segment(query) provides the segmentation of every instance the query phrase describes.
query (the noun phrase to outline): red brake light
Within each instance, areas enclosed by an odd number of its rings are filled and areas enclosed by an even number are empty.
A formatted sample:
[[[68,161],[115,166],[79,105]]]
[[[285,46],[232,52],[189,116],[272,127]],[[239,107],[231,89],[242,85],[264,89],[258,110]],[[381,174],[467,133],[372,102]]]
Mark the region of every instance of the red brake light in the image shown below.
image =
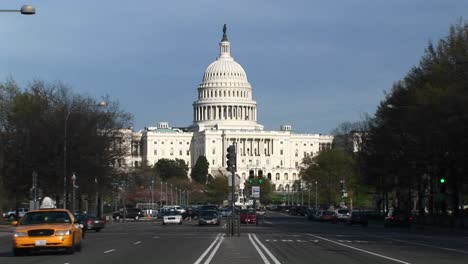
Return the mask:
[[[412,221],[413,219],[412,215],[411,217],[410,215],[409,220]]]
[[[394,217],[392,216],[391,215],[390,220],[394,220]]]
[[[88,225],[89,224],[92,222],[89,218],[87,221]]]

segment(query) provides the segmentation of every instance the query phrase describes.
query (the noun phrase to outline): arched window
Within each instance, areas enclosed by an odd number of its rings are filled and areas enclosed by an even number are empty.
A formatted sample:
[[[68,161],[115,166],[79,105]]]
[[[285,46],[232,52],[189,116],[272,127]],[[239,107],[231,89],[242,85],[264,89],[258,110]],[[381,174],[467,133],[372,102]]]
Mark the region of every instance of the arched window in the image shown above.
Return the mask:
[[[288,183],[285,187],[286,191],[290,192],[288,191],[290,191],[290,187]]]
[[[288,173],[285,173],[284,175],[284,179],[287,180],[289,180],[288,175]]]
[[[276,180],[280,180],[280,174],[278,173],[276,173]]]
[[[268,179],[271,180],[271,173],[268,173],[267,176]]]
[[[294,181],[295,180],[298,179],[295,177],[297,177],[296,173],[293,173],[293,177],[292,175]]]

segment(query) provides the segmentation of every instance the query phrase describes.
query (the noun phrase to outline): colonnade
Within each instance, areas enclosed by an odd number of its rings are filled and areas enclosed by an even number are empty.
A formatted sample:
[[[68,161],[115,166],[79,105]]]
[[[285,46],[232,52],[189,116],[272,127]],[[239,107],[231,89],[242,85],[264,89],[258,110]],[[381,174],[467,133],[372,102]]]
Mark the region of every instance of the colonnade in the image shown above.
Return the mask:
[[[257,112],[255,106],[235,106],[224,105],[220,106],[194,106],[193,117],[194,121],[224,120],[238,120],[257,121]]]

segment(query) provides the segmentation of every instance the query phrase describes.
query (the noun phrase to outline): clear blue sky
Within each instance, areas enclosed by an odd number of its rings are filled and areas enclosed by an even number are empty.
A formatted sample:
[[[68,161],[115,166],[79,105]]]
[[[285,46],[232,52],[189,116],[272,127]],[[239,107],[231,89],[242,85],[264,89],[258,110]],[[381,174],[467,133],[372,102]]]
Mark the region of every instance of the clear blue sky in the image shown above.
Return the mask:
[[[467,21],[468,1],[454,0],[342,0],[338,1],[222,0],[174,0],[166,1],[144,0],[135,1],[123,0],[31,0],[27,1],[5,0],[0,2],[0,8],[18,8],[23,4],[34,4],[38,15],[29,17],[11,13],[0,13],[0,80],[12,75],[22,86],[35,78],[52,82],[60,79],[74,88],[76,92],[98,97],[108,94],[121,103],[122,108],[135,115],[135,129],[153,125],[158,121],[168,121],[173,126],[186,126],[192,123],[192,104],[196,97],[196,90],[206,67],[216,58],[223,24],[227,24],[233,55],[246,71],[257,101],[259,122],[267,129],[278,129],[281,124],[292,124],[295,131],[315,133],[328,133],[343,121],[357,121],[366,113],[374,114],[377,105],[394,82],[402,78],[411,67],[417,64],[430,40],[436,40],[447,35],[449,26],[461,18]]]

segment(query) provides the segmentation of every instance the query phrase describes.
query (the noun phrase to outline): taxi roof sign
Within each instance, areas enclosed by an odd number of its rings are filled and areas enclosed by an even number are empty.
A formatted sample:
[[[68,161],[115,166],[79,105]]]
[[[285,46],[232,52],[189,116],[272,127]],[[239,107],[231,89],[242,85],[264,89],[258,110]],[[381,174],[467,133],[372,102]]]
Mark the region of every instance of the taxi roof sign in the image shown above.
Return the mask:
[[[41,207],[40,205],[40,209],[49,209],[56,208],[56,204],[54,200],[53,199],[49,197],[45,197],[42,202]]]

